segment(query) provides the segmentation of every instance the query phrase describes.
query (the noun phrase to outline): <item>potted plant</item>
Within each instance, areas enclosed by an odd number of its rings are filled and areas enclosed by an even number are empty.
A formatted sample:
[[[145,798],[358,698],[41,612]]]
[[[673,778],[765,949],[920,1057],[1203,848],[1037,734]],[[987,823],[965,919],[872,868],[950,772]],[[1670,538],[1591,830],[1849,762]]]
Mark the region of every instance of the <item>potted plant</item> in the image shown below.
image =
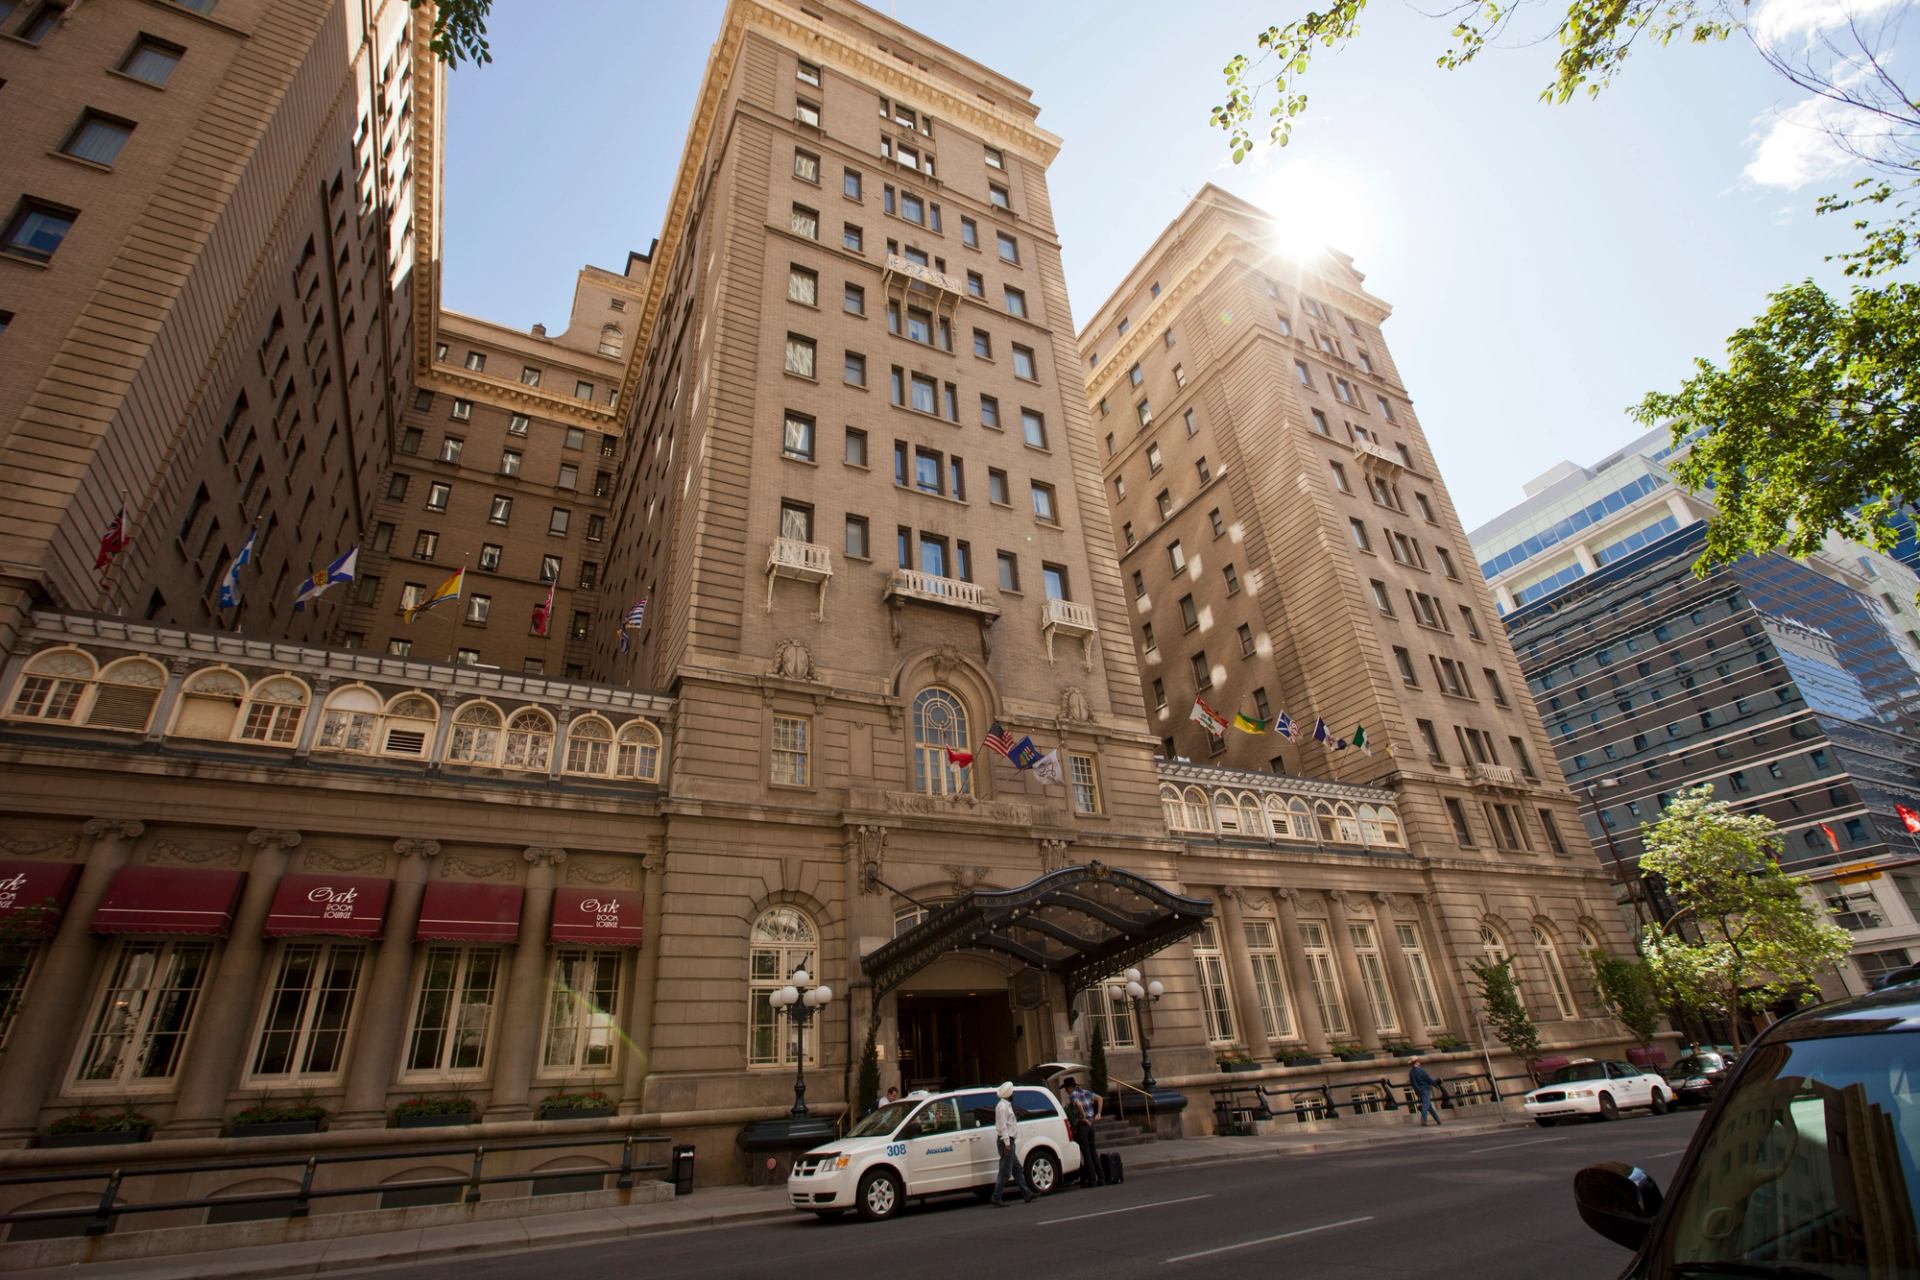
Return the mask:
[[[1469,1047],[1467,1041],[1459,1037],[1449,1034],[1436,1037],[1433,1048],[1436,1053],[1448,1053],[1461,1051]]]
[[[1393,1042],[1382,1046],[1392,1057],[1404,1059],[1416,1056],[1417,1051],[1409,1042]]]
[[[1277,1060],[1282,1066],[1293,1067],[1312,1066],[1321,1064],[1321,1057],[1317,1055],[1298,1050],[1283,1050],[1277,1056]]]
[[[473,1122],[476,1109],[473,1100],[463,1095],[448,1095],[434,1097],[418,1096],[404,1100],[396,1105],[391,1112],[389,1127],[401,1129],[461,1125]]]
[[[1244,1055],[1233,1055],[1218,1059],[1217,1064],[1219,1069],[1223,1072],[1246,1072],[1259,1069],[1259,1064]]]
[[[328,1112],[322,1107],[307,1101],[278,1103],[262,1101],[233,1114],[228,1120],[228,1136],[241,1137],[283,1136],[319,1132],[325,1128]]]
[[[613,1115],[615,1109],[614,1100],[603,1091],[593,1089],[576,1092],[563,1092],[550,1095],[540,1100],[536,1109],[536,1120],[573,1120],[605,1117]]]
[[[1331,1051],[1339,1060],[1351,1062],[1368,1061],[1373,1058],[1372,1052],[1363,1049],[1359,1044],[1351,1042],[1342,1042],[1331,1045]]]
[[[38,1136],[35,1144],[42,1148],[87,1147],[147,1141],[155,1123],[150,1117],[127,1108],[116,1111],[100,1111],[84,1108],[53,1122],[45,1133]]]

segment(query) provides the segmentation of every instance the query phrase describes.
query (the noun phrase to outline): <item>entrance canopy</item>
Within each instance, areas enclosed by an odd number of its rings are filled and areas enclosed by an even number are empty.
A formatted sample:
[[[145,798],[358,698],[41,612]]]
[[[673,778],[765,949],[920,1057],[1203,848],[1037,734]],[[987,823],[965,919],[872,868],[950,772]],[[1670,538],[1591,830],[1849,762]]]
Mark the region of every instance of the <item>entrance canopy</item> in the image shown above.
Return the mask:
[[[863,971],[874,982],[876,996],[884,995],[942,955],[956,951],[990,951],[1009,956],[1037,969],[1063,973],[1069,997],[1200,930],[1212,913],[1212,902],[1174,894],[1140,876],[1095,862],[1049,872],[1023,886],[1009,890],[975,891],[932,911],[927,918],[865,957]]]

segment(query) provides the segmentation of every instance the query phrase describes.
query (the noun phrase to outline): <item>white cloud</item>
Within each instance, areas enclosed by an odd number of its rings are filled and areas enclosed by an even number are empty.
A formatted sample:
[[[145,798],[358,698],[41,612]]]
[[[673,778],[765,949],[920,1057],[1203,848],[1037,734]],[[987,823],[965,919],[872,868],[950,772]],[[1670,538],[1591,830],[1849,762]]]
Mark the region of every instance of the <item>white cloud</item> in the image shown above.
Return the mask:
[[[1810,97],[1756,119],[1757,132],[1749,139],[1755,152],[1743,171],[1745,178],[1756,185],[1796,190],[1814,182],[1833,178],[1851,168],[1856,161],[1832,136],[1835,131],[1858,133],[1862,115],[1856,108],[1824,98]]]
[[[1850,20],[1861,21],[1903,6],[1911,0],[1766,0],[1751,15],[1747,24],[1755,38],[1764,46],[1775,47],[1790,41],[1812,39],[1843,26]]]

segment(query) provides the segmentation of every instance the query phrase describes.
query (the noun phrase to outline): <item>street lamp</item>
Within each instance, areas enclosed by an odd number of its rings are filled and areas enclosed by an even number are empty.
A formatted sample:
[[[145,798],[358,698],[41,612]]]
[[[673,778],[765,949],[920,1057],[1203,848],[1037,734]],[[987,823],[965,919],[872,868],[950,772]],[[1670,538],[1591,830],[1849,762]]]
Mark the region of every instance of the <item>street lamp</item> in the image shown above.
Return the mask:
[[[1601,779],[1585,783],[1584,790],[1609,847],[1613,872],[1616,879],[1627,893],[1637,921],[1643,929],[1650,923],[1643,906],[1641,893],[1636,891],[1633,883],[1628,880],[1618,847],[1611,827],[1607,822],[1597,800],[1597,789],[1601,787],[1611,788],[1619,785],[1618,779]],[[1636,864],[1635,875],[1640,881],[1641,891],[1646,889],[1644,878],[1640,876]]]
[[[823,984],[812,986],[812,976],[803,968],[798,968],[792,973],[790,983],[773,992],[769,1001],[776,1010],[786,1010],[794,1026],[795,1038],[796,1077],[794,1086],[795,1100],[789,1114],[794,1118],[809,1114],[805,1102],[804,1059],[804,1032],[815,1010],[824,1009],[834,996],[831,988]]]
[[[1157,1002],[1164,993],[1164,985],[1156,979],[1142,985],[1142,972],[1135,967],[1124,970],[1124,986],[1119,983],[1110,984],[1108,990],[1114,998],[1126,997],[1130,1002],[1135,1024],[1139,1034],[1142,1048],[1142,1088],[1150,1095],[1155,1088],[1150,1057],[1150,1042],[1143,1014],[1143,1002]]]

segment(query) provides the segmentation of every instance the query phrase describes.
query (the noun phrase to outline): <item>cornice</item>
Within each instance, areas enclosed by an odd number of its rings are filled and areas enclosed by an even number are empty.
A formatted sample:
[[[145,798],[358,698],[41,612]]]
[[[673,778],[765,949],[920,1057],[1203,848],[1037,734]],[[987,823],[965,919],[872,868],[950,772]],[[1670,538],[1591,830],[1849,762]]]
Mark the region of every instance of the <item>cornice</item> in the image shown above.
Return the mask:
[[[568,422],[608,433],[618,433],[622,419],[615,411],[618,407],[595,404],[570,397],[557,396],[515,381],[480,375],[464,369],[451,369],[435,364],[421,373],[418,384],[422,389],[448,392],[497,407],[529,411],[545,419]]]
[[[1394,790],[1291,775],[1279,775],[1186,762],[1158,759],[1156,763],[1159,782],[1177,785],[1199,785],[1205,787],[1224,787],[1270,794],[1311,796],[1346,799],[1369,803],[1399,804],[1400,798]]]
[[[414,241],[411,288],[415,377],[424,380],[431,372],[436,329],[434,321],[440,297],[440,229],[437,216],[441,193],[442,167],[442,104],[445,72],[430,48],[431,24],[417,18],[411,23],[413,68],[412,83],[414,190],[412,223]]]

